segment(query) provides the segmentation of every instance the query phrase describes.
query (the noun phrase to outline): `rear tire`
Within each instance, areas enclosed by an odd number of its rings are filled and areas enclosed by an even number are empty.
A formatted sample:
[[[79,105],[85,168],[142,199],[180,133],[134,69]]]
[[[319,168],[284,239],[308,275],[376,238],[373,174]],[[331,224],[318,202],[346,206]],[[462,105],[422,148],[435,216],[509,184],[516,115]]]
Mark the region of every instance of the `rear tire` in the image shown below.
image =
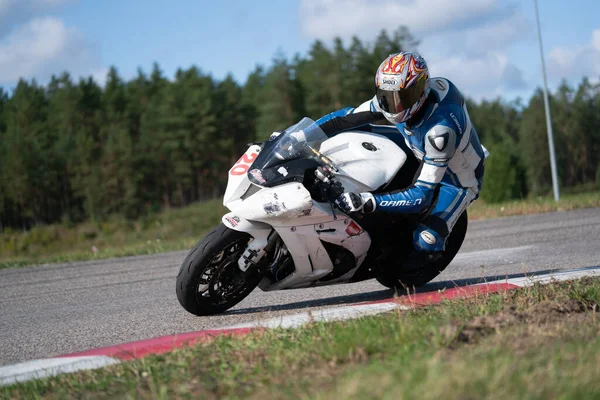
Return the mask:
[[[254,290],[262,278],[262,274],[258,270],[257,266],[253,265],[244,272],[239,269],[237,261],[243,253],[252,237],[248,233],[232,230],[221,224],[198,242],[185,259],[178,274],[176,282],[176,294],[181,305],[189,312],[198,316],[204,316],[220,313],[232,307],[241,301]]]
[[[376,278],[379,283],[389,288],[400,289],[408,287],[415,287],[424,285],[439,275],[452,261],[460,249],[466,235],[468,224],[468,217],[466,209],[458,219],[453,229],[448,238],[445,249],[441,258],[434,262],[424,265],[417,269],[413,270],[400,269],[399,271],[388,271],[396,266],[389,266],[386,272],[392,272],[393,276],[389,273],[380,274]]]

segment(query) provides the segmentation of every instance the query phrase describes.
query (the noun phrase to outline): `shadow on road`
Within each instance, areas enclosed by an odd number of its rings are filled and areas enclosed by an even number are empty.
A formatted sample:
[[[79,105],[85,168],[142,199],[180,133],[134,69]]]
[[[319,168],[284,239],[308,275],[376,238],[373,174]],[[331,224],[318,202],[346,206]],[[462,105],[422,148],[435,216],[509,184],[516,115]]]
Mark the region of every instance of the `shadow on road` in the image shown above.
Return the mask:
[[[278,305],[273,305],[262,307],[243,308],[229,311],[223,314],[229,315],[258,313],[272,311],[280,311],[337,305],[361,302],[383,300],[392,298],[397,294],[393,289],[383,289],[369,292],[364,292],[350,295],[296,302]],[[456,287],[460,287],[493,281],[542,275],[563,270],[557,269],[550,269],[533,272],[503,275],[493,275],[477,278],[461,279],[446,281],[432,282],[416,289],[416,293],[429,292]],[[400,296],[407,292],[401,291],[397,293]]]

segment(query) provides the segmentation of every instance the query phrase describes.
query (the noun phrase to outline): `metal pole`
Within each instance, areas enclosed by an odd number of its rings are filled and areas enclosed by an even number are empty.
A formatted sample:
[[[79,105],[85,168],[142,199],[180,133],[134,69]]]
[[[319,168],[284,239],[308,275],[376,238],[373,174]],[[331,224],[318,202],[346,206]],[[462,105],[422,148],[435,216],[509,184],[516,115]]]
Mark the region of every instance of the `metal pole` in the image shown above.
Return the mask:
[[[558,202],[560,196],[559,191],[556,162],[554,144],[552,127],[549,103],[548,95],[546,71],[544,57],[542,42],[540,23],[537,0],[533,0],[534,4],[537,25],[537,29],[541,60],[543,77],[543,91],[548,139],[550,158],[551,169],[553,188],[555,202]]]

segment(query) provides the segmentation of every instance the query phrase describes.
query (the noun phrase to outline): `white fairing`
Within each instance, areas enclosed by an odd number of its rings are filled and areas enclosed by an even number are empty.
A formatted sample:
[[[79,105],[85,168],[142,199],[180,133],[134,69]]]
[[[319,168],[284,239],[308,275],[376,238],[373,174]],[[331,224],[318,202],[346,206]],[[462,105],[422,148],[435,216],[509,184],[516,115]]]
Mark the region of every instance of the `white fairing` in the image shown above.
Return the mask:
[[[345,132],[325,141],[321,146],[320,151],[331,159],[339,169],[340,179],[346,191],[361,192],[375,190],[391,180],[405,163],[407,156],[401,148],[384,136],[365,132]]]
[[[371,244],[370,236],[352,219],[328,203],[320,203],[313,200],[307,190],[301,183],[291,182],[271,188],[259,188],[248,180],[247,173],[260,150],[259,146],[252,146],[230,171],[228,184],[224,198],[224,205],[232,211],[223,217],[223,223],[230,228],[247,232],[261,242],[266,241],[265,228],[269,226],[275,229],[285,244],[294,261],[295,272],[278,282],[271,282],[267,277],[259,286],[264,290],[274,290],[348,281],[364,260]],[[377,189],[392,179],[405,162],[407,156],[398,146],[384,136],[361,132],[347,132],[322,142],[320,151],[331,159],[339,169],[336,178],[343,183],[345,190],[357,192]],[[321,241],[332,243],[345,248],[355,256],[356,266],[340,277],[321,283],[315,281],[333,272],[334,265]]]
[[[250,186],[250,182],[247,176],[247,173],[252,163],[256,158],[260,151],[260,146],[256,145],[252,145],[230,170],[228,176],[228,182],[224,196],[223,203],[226,207],[229,202],[237,200],[243,195]]]

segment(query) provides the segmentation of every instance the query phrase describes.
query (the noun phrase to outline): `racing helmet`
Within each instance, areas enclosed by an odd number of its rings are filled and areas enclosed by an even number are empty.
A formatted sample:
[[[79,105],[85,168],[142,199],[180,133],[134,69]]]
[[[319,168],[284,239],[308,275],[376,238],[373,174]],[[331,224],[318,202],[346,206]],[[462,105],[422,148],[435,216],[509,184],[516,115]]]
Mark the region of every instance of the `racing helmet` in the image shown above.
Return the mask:
[[[376,95],[380,108],[386,119],[392,123],[403,123],[412,117],[421,107],[429,94],[429,73],[427,65],[424,59],[416,53],[406,52],[400,52],[389,56],[382,62],[377,71],[375,80],[376,88]]]

